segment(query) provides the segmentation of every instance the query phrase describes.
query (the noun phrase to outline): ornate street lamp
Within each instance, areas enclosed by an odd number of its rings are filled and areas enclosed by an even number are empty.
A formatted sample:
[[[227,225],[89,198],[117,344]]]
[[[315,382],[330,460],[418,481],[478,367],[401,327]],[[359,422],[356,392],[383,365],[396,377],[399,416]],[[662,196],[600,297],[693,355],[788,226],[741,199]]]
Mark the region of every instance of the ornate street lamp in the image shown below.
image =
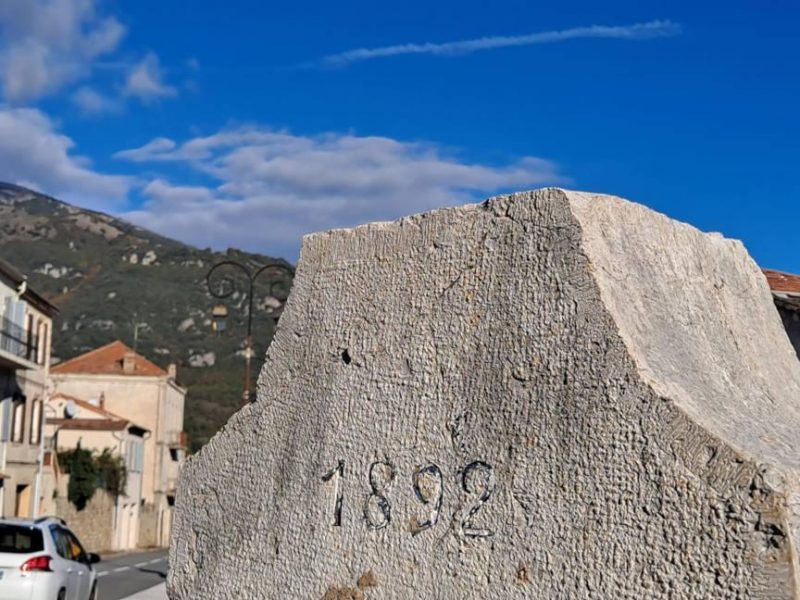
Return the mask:
[[[252,326],[254,287],[255,282],[263,273],[272,274],[269,280],[269,295],[275,297],[273,293],[274,288],[286,280],[282,277],[275,277],[275,275],[283,275],[294,276],[294,271],[291,267],[278,263],[271,263],[260,267],[254,271],[245,265],[233,260],[225,260],[214,265],[206,275],[206,284],[211,295],[217,298],[222,299],[229,297],[236,291],[236,280],[223,274],[220,270],[227,267],[235,271],[237,270],[244,274],[248,283],[245,299],[247,303],[247,329],[244,346],[245,368],[245,376],[243,396],[243,405],[251,401],[251,361],[253,353],[252,344]],[[215,330],[219,333],[225,330],[228,313],[227,308],[223,305],[216,305],[213,310],[212,315]]]

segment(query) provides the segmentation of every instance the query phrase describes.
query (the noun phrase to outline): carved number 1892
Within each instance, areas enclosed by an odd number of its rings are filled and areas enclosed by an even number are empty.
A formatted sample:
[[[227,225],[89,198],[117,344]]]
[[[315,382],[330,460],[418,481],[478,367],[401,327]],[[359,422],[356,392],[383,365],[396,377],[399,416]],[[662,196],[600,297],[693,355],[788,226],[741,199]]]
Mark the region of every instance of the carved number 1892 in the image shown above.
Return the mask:
[[[461,530],[466,537],[481,538],[492,536],[494,532],[488,529],[477,527],[474,523],[477,514],[489,500],[495,488],[493,467],[484,461],[474,461],[465,467],[461,474],[461,489],[474,500],[461,522]],[[382,529],[390,525],[392,518],[392,507],[388,496],[390,487],[395,477],[395,467],[388,462],[378,461],[370,465],[368,476],[370,491],[365,500],[363,512],[368,527],[375,530]],[[428,511],[424,518],[420,519],[415,516],[412,521],[416,526],[412,528],[412,534],[417,535],[435,526],[438,521],[443,501],[444,485],[441,469],[433,463],[419,467],[411,477],[415,496]],[[345,463],[341,459],[336,466],[321,477],[324,482],[333,482],[335,492],[331,522],[332,526],[341,527],[342,521],[343,487],[345,472]]]

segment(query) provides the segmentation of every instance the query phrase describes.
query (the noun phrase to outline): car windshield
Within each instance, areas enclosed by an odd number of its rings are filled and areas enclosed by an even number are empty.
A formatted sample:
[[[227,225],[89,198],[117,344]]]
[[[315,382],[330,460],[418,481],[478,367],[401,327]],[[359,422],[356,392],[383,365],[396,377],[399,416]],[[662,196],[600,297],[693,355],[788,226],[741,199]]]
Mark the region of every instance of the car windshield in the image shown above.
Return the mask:
[[[0,553],[28,553],[42,551],[44,547],[42,534],[40,530],[30,526],[7,524],[0,524]]]

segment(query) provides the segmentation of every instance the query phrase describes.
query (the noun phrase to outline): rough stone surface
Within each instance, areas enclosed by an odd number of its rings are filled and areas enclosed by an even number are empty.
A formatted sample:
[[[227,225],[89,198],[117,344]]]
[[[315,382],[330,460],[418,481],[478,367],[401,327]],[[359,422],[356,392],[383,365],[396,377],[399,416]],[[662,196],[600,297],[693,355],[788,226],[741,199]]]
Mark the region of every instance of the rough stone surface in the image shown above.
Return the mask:
[[[260,378],[258,401],[239,412],[184,468],[177,503],[168,587],[172,600],[292,598],[436,599],[533,598],[796,598],[800,520],[800,366],[784,332],[763,277],[740,243],[704,233],[619,198],[549,189],[496,198],[485,203],[306,237],[292,292]]]
[[[63,496],[55,498],[56,515],[66,521],[71,529],[77,536],[87,551],[96,553],[108,551],[113,548],[114,527],[115,499],[105,490],[97,490],[83,510],[78,510],[73,503]]]

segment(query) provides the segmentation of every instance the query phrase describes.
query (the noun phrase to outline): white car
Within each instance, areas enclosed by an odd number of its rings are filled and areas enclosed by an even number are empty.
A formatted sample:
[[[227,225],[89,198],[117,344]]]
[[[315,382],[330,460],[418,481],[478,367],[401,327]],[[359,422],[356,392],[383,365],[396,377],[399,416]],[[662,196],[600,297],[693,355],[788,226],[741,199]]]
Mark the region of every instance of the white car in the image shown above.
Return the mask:
[[[0,519],[0,600],[97,600],[97,575],[93,565],[101,560],[98,555],[86,553],[76,536],[69,530],[63,520],[50,517],[35,519]]]

